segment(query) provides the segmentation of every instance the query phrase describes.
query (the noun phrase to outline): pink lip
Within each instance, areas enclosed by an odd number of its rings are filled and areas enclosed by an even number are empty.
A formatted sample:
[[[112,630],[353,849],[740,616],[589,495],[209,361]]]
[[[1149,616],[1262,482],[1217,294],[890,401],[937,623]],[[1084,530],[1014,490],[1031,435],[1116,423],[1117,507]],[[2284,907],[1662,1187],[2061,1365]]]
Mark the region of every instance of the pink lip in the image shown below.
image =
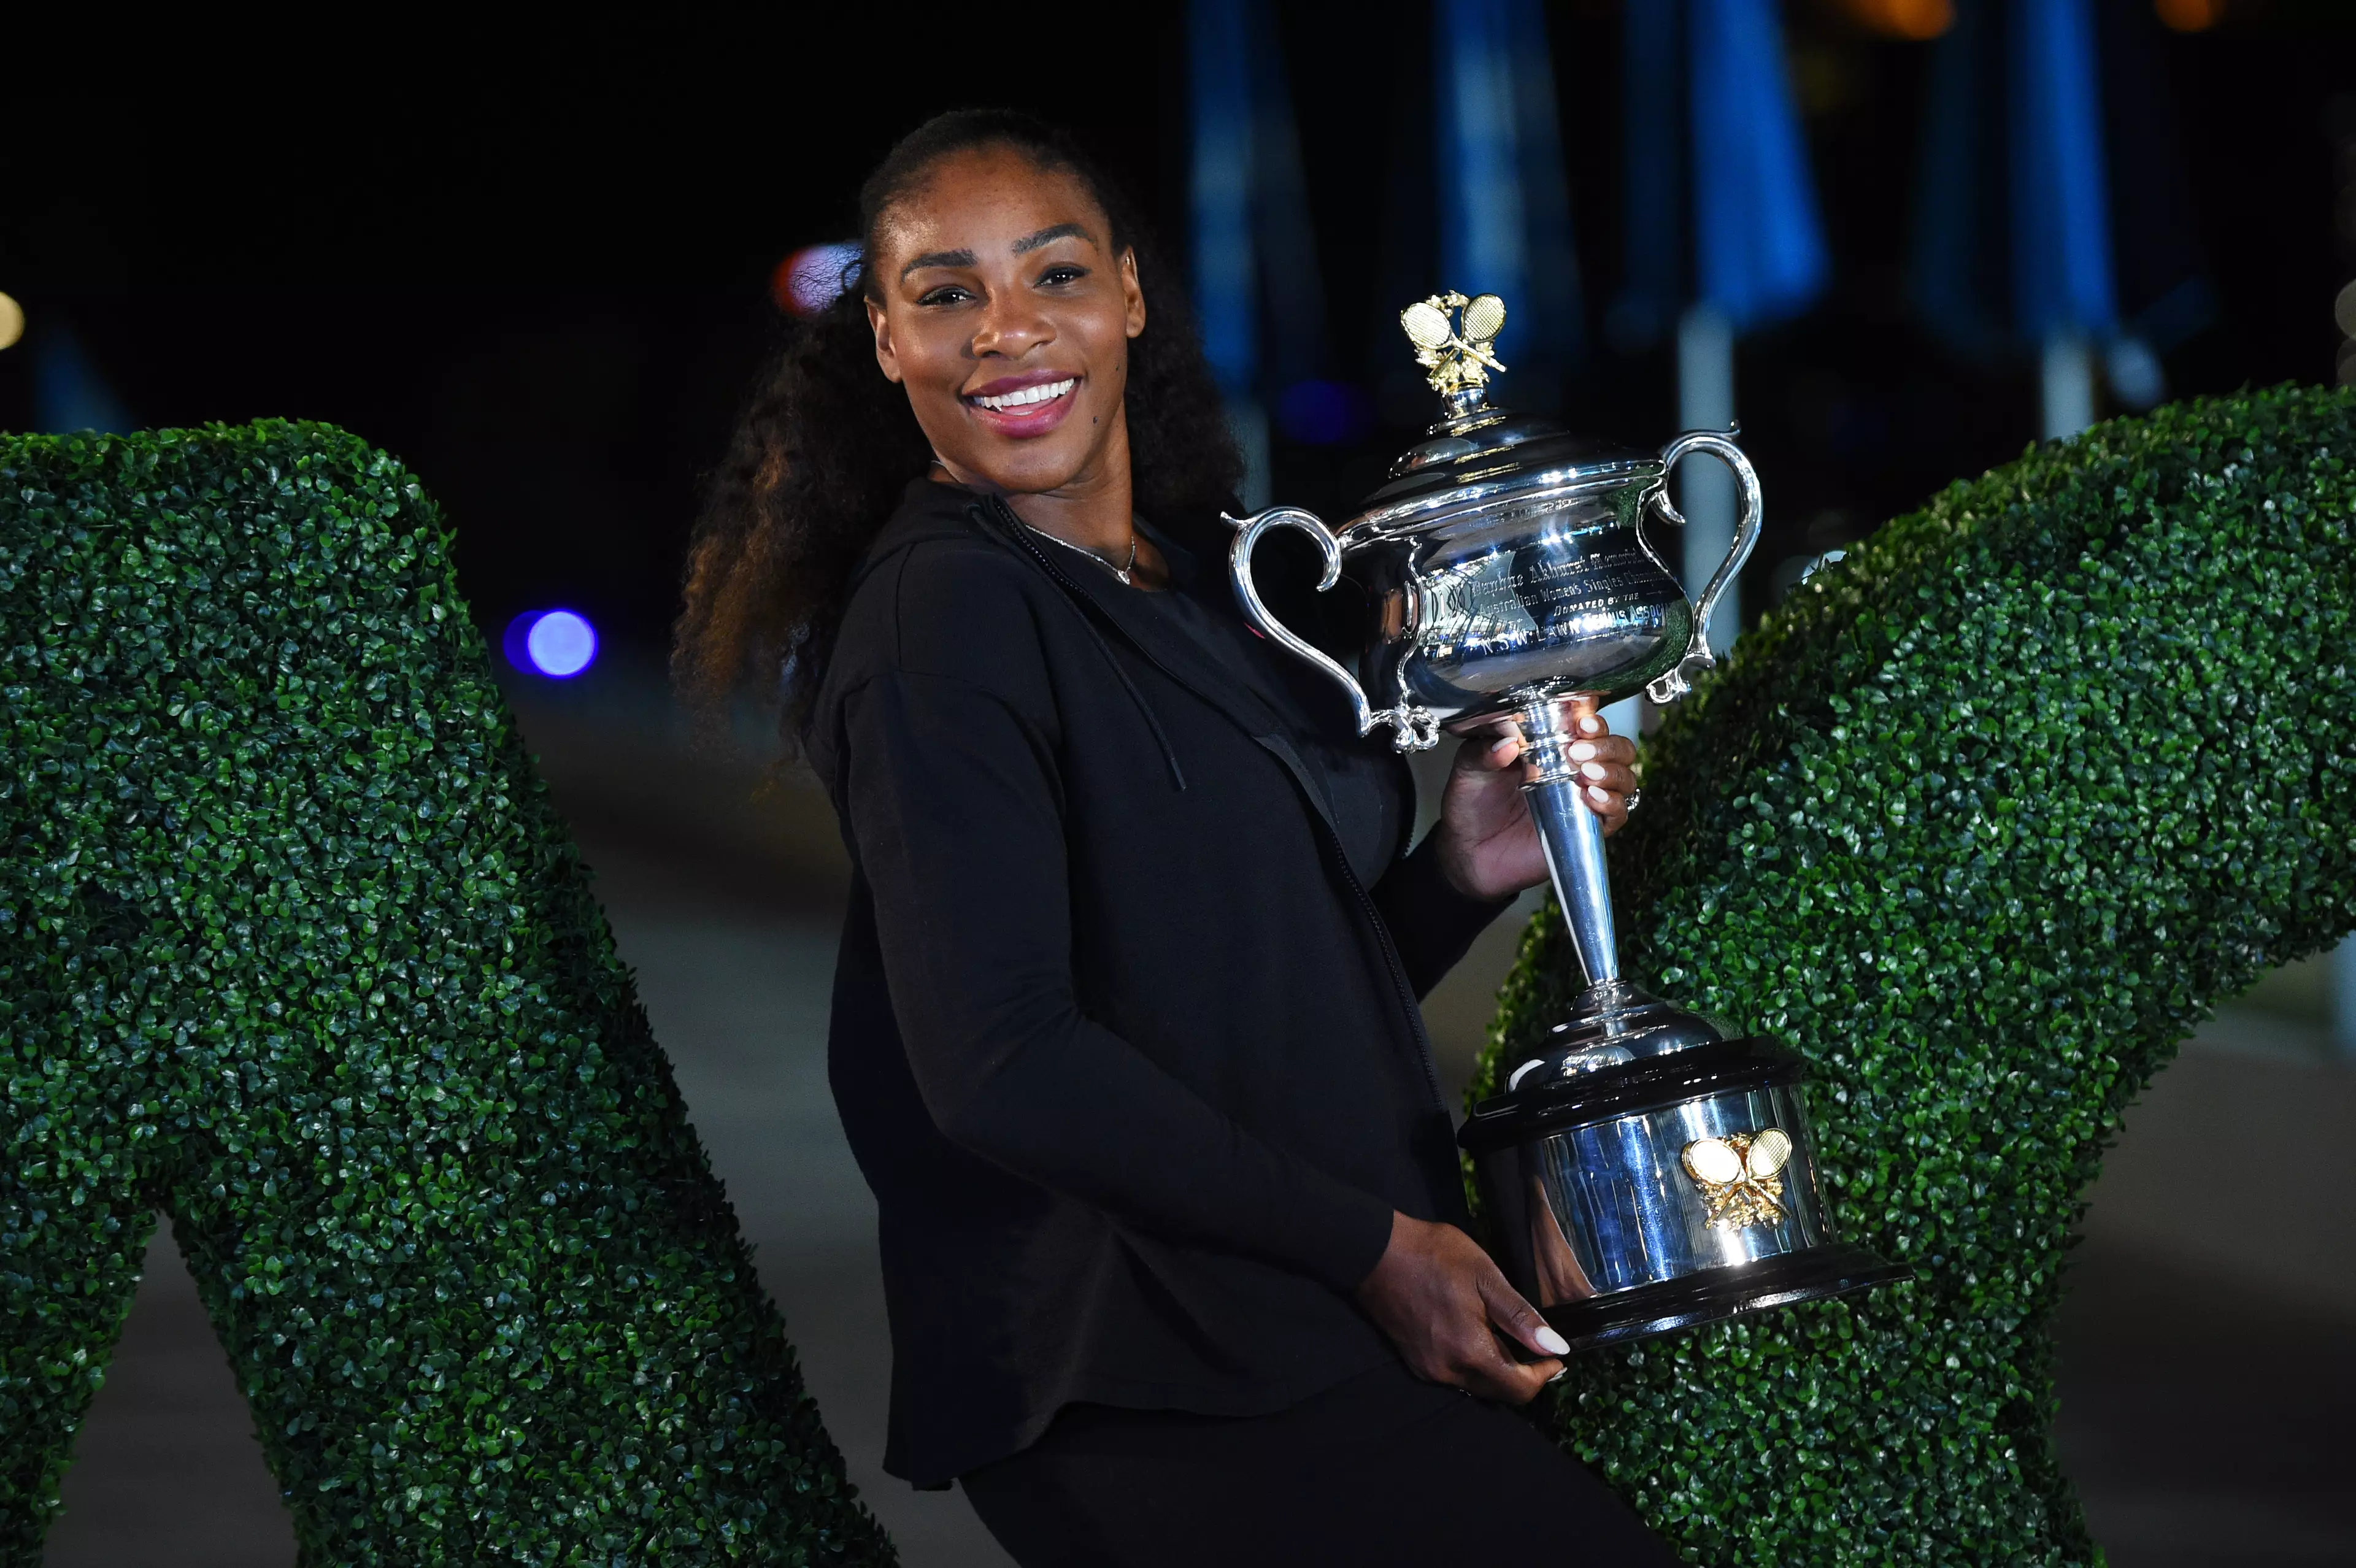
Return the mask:
[[[1001,378],[960,394],[971,415],[986,427],[1001,435],[1022,440],[1046,435],[1061,425],[1075,405],[1079,376],[1073,371],[1039,370]],[[973,400],[982,396],[999,397],[1027,388],[1067,379],[1076,383],[1072,391],[1046,401],[1004,411],[987,409]]]
[[[1043,369],[1004,376],[978,387],[968,388],[960,395],[969,399],[980,396],[1001,396],[1036,385],[1069,379],[1077,379],[1077,371]]]

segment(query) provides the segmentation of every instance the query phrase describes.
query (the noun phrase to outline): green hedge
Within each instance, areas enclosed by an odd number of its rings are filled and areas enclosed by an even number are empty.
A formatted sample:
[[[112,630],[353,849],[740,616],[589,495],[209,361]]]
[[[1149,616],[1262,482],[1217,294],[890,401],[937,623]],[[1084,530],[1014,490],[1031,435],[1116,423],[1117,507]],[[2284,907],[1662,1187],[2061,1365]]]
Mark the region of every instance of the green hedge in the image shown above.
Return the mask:
[[[845,1480],[574,857],[522,750],[452,579],[447,538],[414,480],[391,459],[329,428],[271,422],[134,437],[0,438],[0,1560],[34,1560],[76,1432],[130,1303],[156,1208],[166,1210],[243,1390],[308,1563],[887,1563],[892,1552]]]
[[[2212,1003],[2356,924],[2356,396],[2289,389],[2174,407],[2095,430],[1944,493],[1794,592],[1647,747],[1647,802],[1614,850],[1628,968],[1672,996],[1788,1039],[1815,1063],[1809,1102],[1842,1230],[1915,1266],[1918,1283],[1580,1360],[1547,1419],[1697,1563],[2089,1563],[2097,1557],[2053,1451],[2051,1327],[2072,1223],[2124,1108]],[[1476,1095],[1568,1002],[1578,970],[1550,915],[1533,923]]]

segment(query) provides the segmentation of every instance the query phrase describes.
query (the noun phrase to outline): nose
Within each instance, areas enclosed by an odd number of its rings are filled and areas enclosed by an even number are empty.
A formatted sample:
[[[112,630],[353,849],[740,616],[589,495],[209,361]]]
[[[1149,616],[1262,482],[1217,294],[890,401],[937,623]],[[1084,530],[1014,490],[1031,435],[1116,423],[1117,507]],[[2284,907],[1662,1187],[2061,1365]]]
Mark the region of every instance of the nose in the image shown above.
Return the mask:
[[[993,289],[980,315],[969,347],[974,358],[995,357],[1018,360],[1033,348],[1052,341],[1055,333],[1047,318],[1021,289]]]

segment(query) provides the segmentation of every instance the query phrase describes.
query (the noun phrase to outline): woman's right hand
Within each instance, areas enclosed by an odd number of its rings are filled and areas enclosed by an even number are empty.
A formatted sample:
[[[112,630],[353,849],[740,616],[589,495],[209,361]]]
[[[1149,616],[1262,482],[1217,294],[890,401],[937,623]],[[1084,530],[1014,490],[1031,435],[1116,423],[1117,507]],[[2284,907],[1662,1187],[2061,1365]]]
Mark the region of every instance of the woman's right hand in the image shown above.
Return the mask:
[[[1396,1345],[1410,1371],[1428,1381],[1455,1386],[1480,1396],[1516,1405],[1528,1403],[1561,1369],[1569,1345],[1510,1286],[1489,1256],[1464,1232],[1452,1225],[1425,1221],[1394,1211],[1389,1244],[1373,1272],[1355,1290],[1358,1304]],[[1524,1361],[1508,1355],[1499,1342],[1501,1334],[1539,1359]]]

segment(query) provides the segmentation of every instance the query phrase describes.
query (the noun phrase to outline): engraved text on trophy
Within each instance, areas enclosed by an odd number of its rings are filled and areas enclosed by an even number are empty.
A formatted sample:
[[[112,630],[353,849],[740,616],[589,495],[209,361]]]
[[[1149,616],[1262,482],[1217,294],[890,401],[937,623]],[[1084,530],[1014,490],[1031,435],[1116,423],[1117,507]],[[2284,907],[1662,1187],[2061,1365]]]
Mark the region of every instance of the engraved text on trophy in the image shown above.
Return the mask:
[[[1685,603],[1666,578],[1622,529],[1610,527],[1573,540],[1551,539],[1544,547],[1482,552],[1420,578],[1419,654],[1435,676],[1468,689],[1500,692],[1534,680],[1575,683],[1600,680],[1650,659],[1665,640],[1684,635]]]

